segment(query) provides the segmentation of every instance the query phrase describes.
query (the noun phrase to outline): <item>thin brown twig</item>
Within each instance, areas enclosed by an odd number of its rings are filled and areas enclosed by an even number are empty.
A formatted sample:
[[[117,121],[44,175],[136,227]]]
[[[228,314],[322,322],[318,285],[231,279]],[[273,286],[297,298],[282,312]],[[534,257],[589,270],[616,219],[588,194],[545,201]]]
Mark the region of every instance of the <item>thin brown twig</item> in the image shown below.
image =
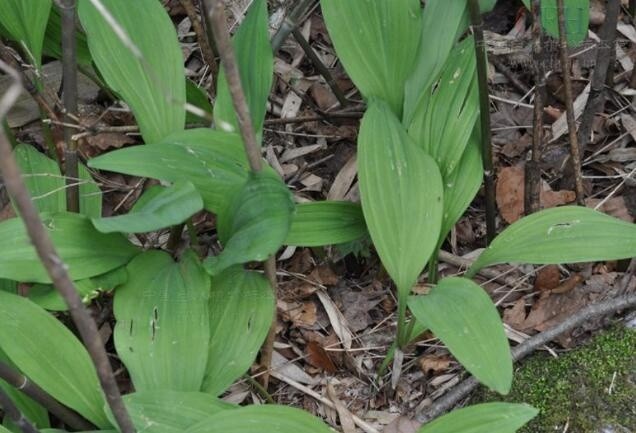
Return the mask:
[[[271,44],[274,52],[278,51],[293,29],[297,27],[301,18],[305,12],[316,0],[301,0],[297,5],[285,18],[282,24],[272,39]]]
[[[580,127],[578,133],[578,138],[581,156],[583,156],[587,147],[591,140],[591,133],[594,116],[598,113],[602,112],[605,104],[605,96],[606,80],[607,74],[613,72],[613,64],[610,63],[612,57],[611,52],[615,50],[616,31],[621,5],[621,0],[608,0],[605,20],[599,33],[600,41],[598,44],[596,61],[590,84],[590,92],[587,104],[580,118]]]
[[[471,24],[473,29],[476,59],[480,101],[480,118],[482,159],[484,174],[486,213],[487,243],[490,243],[494,238],[496,234],[496,227],[495,218],[496,214],[495,199],[494,172],[492,146],[490,124],[490,108],[487,75],[487,64],[486,49],[484,41],[484,31],[480,8],[478,0],[469,0],[468,4],[470,10]]]
[[[292,33],[295,39],[300,45],[303,50],[314,66],[323,77],[330,88],[336,97],[341,107],[345,107],[350,103],[336,82],[332,74],[323,62],[318,56],[300,30],[296,27],[293,27]]]
[[[64,118],[65,122],[70,123],[77,113],[77,93],[78,89],[77,78],[76,41],[75,32],[76,10],[77,5],[76,0],[58,0],[57,4],[60,10],[62,25],[62,53],[63,75],[63,101],[65,114]],[[78,178],[78,163],[77,141],[73,139],[73,129],[64,126],[64,134],[65,146],[64,150],[65,160],[65,175],[71,178]],[[79,213],[79,186],[67,178],[68,189],[66,194],[67,200],[67,211]]]
[[[264,124],[268,126],[275,125],[282,125],[296,123],[301,123],[319,121],[329,121],[339,119],[361,119],[364,113],[362,112],[337,112],[333,113],[325,113],[324,115],[314,116],[305,116],[289,118],[271,119],[266,119]]]
[[[122,400],[103,342],[95,323],[78,293],[43,224],[23,180],[21,172],[16,162],[9,142],[3,130],[0,130],[0,171],[3,176],[6,189],[13,198],[19,214],[23,221],[30,239],[39,257],[54,285],[67,304],[69,311],[93,362],[107,401],[122,433],[134,433],[135,429]],[[14,83],[6,92],[0,101],[0,120],[4,119],[10,108],[18,98],[22,88],[19,73],[0,60],[0,69],[14,79]]]
[[[584,193],[582,177],[582,167],[581,150],[579,146],[574,109],[570,60],[568,54],[568,48],[565,17],[565,11],[564,0],[557,0],[557,9],[559,33],[559,50],[562,72],[565,96],[566,116],[570,145],[570,156],[575,188],[577,204],[584,205]]]
[[[39,431],[29,419],[25,417],[19,409],[13,402],[5,391],[0,387],[0,406],[4,411],[7,417],[24,433],[39,433]]]
[[[560,335],[589,321],[594,318],[636,306],[636,294],[631,294],[596,303],[580,310],[569,317],[559,324],[541,333],[535,335],[512,349],[512,358],[515,362],[521,360]],[[465,397],[480,384],[474,377],[470,377],[454,387],[446,394],[424,410],[416,415],[415,419],[420,422],[426,423],[453,408],[461,399]]]
[[[544,104],[546,93],[546,79],[544,65],[543,50],[542,46],[543,42],[543,31],[541,21],[540,0],[533,0],[532,4],[533,24],[533,52],[535,71],[535,91],[533,115],[533,125],[532,150],[531,159],[526,162],[525,170],[524,189],[524,209],[526,216],[539,210],[541,206],[540,200],[541,180],[540,162],[543,143],[543,118]]]
[[[94,430],[95,426],[75,412],[64,406],[44,390],[21,373],[5,363],[0,362],[0,378],[35,401],[39,403],[46,409],[58,418],[69,427],[79,431],[87,431]]]
[[[197,12],[192,0],[179,0],[179,2],[185,11],[191,22],[192,26],[197,38],[203,59],[208,66],[213,76],[217,74],[217,68],[215,55],[211,46],[199,15]],[[214,86],[210,86],[210,90],[214,93]]]
[[[219,0],[202,0],[205,6],[207,23],[213,34],[216,45],[219,52],[237,117],[240,130],[251,171],[260,172],[263,168],[261,149],[254,130],[246,97],[241,84],[238,66],[234,51],[226,25],[225,12],[223,2]],[[274,296],[276,296],[276,268],[275,257],[271,256],[265,261],[264,266],[265,273],[270,283]],[[268,337],[263,352],[266,362],[265,367],[269,370],[271,363],[271,353],[273,349],[273,338]],[[269,374],[263,374],[263,385],[267,388]],[[270,333],[275,332],[273,323]]]

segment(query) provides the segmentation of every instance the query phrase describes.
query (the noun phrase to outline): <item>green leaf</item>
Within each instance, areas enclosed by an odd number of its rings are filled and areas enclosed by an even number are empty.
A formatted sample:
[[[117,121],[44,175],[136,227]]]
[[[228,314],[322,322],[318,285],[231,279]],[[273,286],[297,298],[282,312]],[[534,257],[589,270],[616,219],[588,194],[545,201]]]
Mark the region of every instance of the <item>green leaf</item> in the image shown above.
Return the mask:
[[[385,100],[397,116],[401,116],[404,96],[404,86],[411,75],[418,52],[422,22],[420,0],[321,0],[321,5],[326,25],[338,55],[347,72],[363,95],[368,99],[375,97]]]
[[[444,179],[448,179],[457,167],[472,133],[479,114],[479,97],[476,78],[476,67],[473,37],[468,37],[453,49],[433,90],[424,90],[424,94],[415,112],[413,121],[408,127],[408,131],[414,142],[434,158],[438,165]]]
[[[267,99],[273,83],[273,76],[274,62],[272,49],[269,40],[269,32],[267,5],[266,0],[255,0],[250,7],[245,18],[233,38],[233,45],[236,53],[241,82],[249,107],[255,131],[259,136],[263,126],[266,110]],[[227,131],[238,132],[238,123],[224,71],[222,68],[217,81],[217,97],[214,109],[214,119],[217,128]]]
[[[304,246],[308,247],[338,244],[354,241],[363,237],[368,233],[360,205],[355,203],[340,201],[324,201],[318,202],[297,204],[295,213],[293,217],[290,230],[285,241],[285,245]]]
[[[528,405],[523,404],[503,403],[498,402],[481,404],[458,409],[427,424],[419,429],[417,433],[514,433],[538,414],[538,410]]]
[[[47,56],[62,60],[62,26],[59,8],[51,8],[44,38],[43,49],[43,53]],[[79,29],[75,29],[76,41],[76,57],[78,65],[85,70],[92,70],[92,58],[88,47],[85,33]]]
[[[66,204],[65,181],[56,162],[46,156],[31,146],[26,144],[19,144],[14,151],[15,158],[23,174],[23,178],[27,188],[39,212],[61,212],[66,210]]]
[[[233,265],[255,261],[263,261],[276,252],[286,239],[290,228],[294,209],[294,205],[291,193],[287,187],[273,170],[269,169],[258,173],[250,173],[247,181],[233,194],[232,200],[226,209],[219,213],[217,223],[219,238],[224,247],[223,251],[217,256],[209,258],[206,262],[206,268],[212,275],[216,274]]]
[[[450,231],[464,213],[474,198],[481,185],[483,177],[483,170],[481,156],[478,128],[476,128],[455,171],[448,176],[444,183],[444,212],[441,233],[440,231],[439,245],[441,245]]]
[[[590,7],[589,0],[564,0],[564,10],[566,29],[566,36],[569,47],[578,45],[587,38],[589,22],[589,13]],[[558,13],[556,0],[541,0],[541,19],[542,25],[548,34],[557,39],[559,38]],[[531,0],[522,0],[528,10],[531,10]]]
[[[97,230],[103,233],[121,232],[126,233],[145,233],[161,229],[184,222],[188,218],[203,208],[203,202],[199,194],[191,183],[186,181],[178,181],[172,186],[165,188],[156,186],[145,192],[128,214],[104,218],[94,218],[92,221]]]
[[[17,282],[12,280],[6,279],[0,279],[0,290],[15,294],[17,293]]]
[[[213,108],[209,100],[206,92],[191,80],[186,79],[186,99],[188,103],[202,110],[212,116]],[[209,121],[191,112],[186,112],[186,124],[189,125],[195,124],[204,126],[210,123]]]
[[[41,65],[42,49],[46,27],[52,4],[51,0],[2,0],[0,3],[0,23],[11,36],[11,38],[19,42],[22,49],[26,52],[28,57],[26,60],[30,62],[38,69]]]
[[[284,406],[270,405],[251,405],[233,410],[220,412],[186,430],[185,433],[332,433],[332,430],[319,419],[302,410]]]
[[[231,192],[244,183],[247,178],[248,166],[240,136],[207,128],[188,130],[173,134],[160,143],[149,146],[134,146],[107,153],[88,162],[89,167],[137,176],[154,178],[169,182],[190,181],[201,195],[206,209],[213,212],[217,212],[225,207]]]
[[[69,433],[65,430],[57,429],[41,429],[40,432],[43,433]],[[78,433],[118,433],[118,431],[116,430],[92,430],[94,431],[75,432]]]
[[[168,390],[155,390],[144,392],[138,392],[124,396],[124,402],[135,426],[139,432],[150,433],[181,433],[189,427],[221,411],[235,408],[235,406],[213,397],[206,393],[198,392],[188,392]],[[110,420],[114,423],[114,418],[108,413]]]
[[[24,374],[63,404],[75,410],[99,427],[110,427],[103,410],[104,401],[96,373],[89,356],[83,346],[72,333],[51,315],[27,299],[4,292],[0,292],[0,347]]]
[[[411,123],[416,110],[422,103],[422,99],[431,91],[434,81],[438,79],[449,55],[458,38],[465,28],[467,11],[466,1],[431,1],[426,4],[423,13],[423,21],[419,38],[419,48],[415,55],[416,63],[405,85],[404,114],[402,121],[407,125]]]
[[[274,316],[275,307],[273,293],[268,281],[263,275],[234,266],[213,279],[209,306],[210,310],[210,339],[207,368],[202,390],[215,395],[223,393],[233,382],[247,371],[254,361],[267,335]]]
[[[41,215],[44,224],[61,258],[66,265],[73,280],[80,280],[104,273],[126,264],[138,251],[126,238],[118,234],[104,234],[97,232],[89,220],[82,215],[70,213],[59,213],[54,215],[48,214]],[[21,220],[16,218],[0,222],[0,244],[8,247],[0,258],[0,277],[26,282],[51,283],[50,278],[41,264],[28,236]]]
[[[194,253],[190,251],[186,252],[179,263],[175,263],[168,253],[158,251],[148,251],[136,257],[128,266],[128,281],[115,291],[114,314],[117,321],[114,332],[115,346],[120,357],[128,369],[136,390],[143,391],[166,389],[177,391],[199,391],[206,368],[209,334],[208,304],[210,281]]]
[[[359,182],[363,211],[371,237],[383,264],[403,295],[408,293],[437,244],[441,226],[443,205],[442,201],[443,187],[440,173],[433,159],[414,144],[395,116],[382,101],[373,100],[362,120],[358,141]]]
[[[175,28],[169,16],[161,4],[155,0],[110,0],[104,4],[109,13],[125,33],[128,40],[134,44],[134,48],[124,42],[99,10],[89,1],[78,2],[80,20],[87,35],[90,52],[102,76],[110,88],[122,97],[132,110],[138,123],[144,140],[148,143],[155,143],[172,133],[183,129],[185,121],[185,82],[183,68],[183,56],[179,45]]]
[[[125,267],[121,267],[106,273],[90,278],[73,282],[84,303],[88,303],[97,296],[101,292],[111,290],[127,281],[128,275]],[[68,306],[54,286],[50,284],[34,284],[28,291],[28,297],[31,301],[44,308],[50,311],[68,311]]]
[[[80,184],[79,189],[79,198],[80,212],[84,215],[90,218],[100,218],[102,213],[102,192],[89,171],[81,162],[78,166],[78,175]]]
[[[449,350],[466,369],[484,384],[502,394],[509,393],[512,379],[512,360],[506,335],[498,312],[487,293],[475,283],[465,278],[452,277],[441,280],[427,295],[411,296],[408,305],[416,319],[435,334],[447,346]]]
[[[537,264],[552,264],[586,262],[605,260],[617,260],[636,256],[636,225],[612,217],[588,208],[573,206],[565,206],[541,211],[521,219],[504,230],[479,257],[466,274],[470,279],[482,268],[499,263],[514,262]]]

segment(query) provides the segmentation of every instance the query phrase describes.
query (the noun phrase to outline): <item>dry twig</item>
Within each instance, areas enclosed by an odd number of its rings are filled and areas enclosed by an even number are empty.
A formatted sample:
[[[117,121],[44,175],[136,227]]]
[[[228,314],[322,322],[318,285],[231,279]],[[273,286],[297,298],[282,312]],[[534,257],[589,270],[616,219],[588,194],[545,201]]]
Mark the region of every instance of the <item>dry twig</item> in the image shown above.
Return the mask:
[[[582,162],[581,156],[582,156],[577,135],[573,100],[571,76],[571,69],[570,60],[568,54],[568,48],[566,32],[565,13],[564,0],[557,0],[557,11],[559,27],[559,50],[565,95],[566,115],[567,120],[570,145],[570,156],[576,194],[577,203],[584,206],[584,192],[582,178],[582,170],[581,166]]]

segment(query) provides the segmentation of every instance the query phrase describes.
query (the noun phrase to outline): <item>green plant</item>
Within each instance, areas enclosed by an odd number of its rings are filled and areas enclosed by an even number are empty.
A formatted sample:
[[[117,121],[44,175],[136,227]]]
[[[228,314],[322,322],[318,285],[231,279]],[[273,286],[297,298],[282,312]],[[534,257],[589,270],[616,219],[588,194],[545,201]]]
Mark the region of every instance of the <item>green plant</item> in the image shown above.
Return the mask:
[[[328,432],[327,426],[302,411],[278,406],[236,407],[216,399],[252,365],[274,316],[274,297],[267,279],[242,265],[267,259],[283,245],[316,246],[353,242],[369,235],[398,292],[398,330],[395,350],[401,350],[426,328],[432,330],[467,369],[490,388],[506,394],[512,377],[512,362],[498,312],[485,292],[468,278],[442,279],[427,295],[411,296],[411,290],[427,263],[433,268],[441,245],[478,190],[482,177],[477,120],[479,110],[472,37],[464,37],[468,18],[464,2],[428,2],[423,11],[418,0],[321,0],[329,31],[342,62],[368,102],[358,141],[361,205],[338,202],[294,204],[288,188],[269,166],[254,171],[244,147],[229,81],[223,72],[217,82],[217,100],[212,112],[216,128],[186,129],[186,101],[192,93],[183,75],[181,55],[173,25],[157,0],[111,0],[103,2],[86,0],[79,4],[79,17],[86,34],[78,33],[79,65],[96,70],[100,83],[128,104],[136,118],[145,143],[105,154],[87,162],[90,168],[158,179],[164,184],[147,189],[128,214],[102,218],[100,193],[87,169],[79,167],[80,214],[66,212],[66,191],[58,164],[23,143],[14,150],[47,229],[81,294],[89,301],[99,291],[114,290],[115,347],[137,391],[123,398],[137,429],[150,432]],[[106,406],[87,353],[70,331],[43,309],[64,309],[35,253],[19,218],[0,223],[0,242],[13,247],[0,258],[0,278],[35,284],[28,300],[15,294],[12,282],[0,294],[0,348],[14,365],[56,399],[81,414],[96,427],[112,432],[116,422]],[[556,263],[636,256],[636,233],[633,226],[583,208],[563,208],[536,214],[511,226],[482,254],[466,277],[473,276],[481,267],[508,261]],[[260,138],[273,74],[273,55],[268,41],[266,0],[255,0],[232,40],[255,135]],[[179,227],[202,209],[217,214],[217,230],[223,249],[218,256],[201,258],[189,248],[176,260],[163,250],[142,251],[128,242],[126,235]],[[0,11],[4,33],[21,43],[39,66],[43,49],[53,57],[62,54],[54,30],[59,16],[50,12],[51,1],[11,0]],[[526,405],[497,403],[458,410],[422,428],[421,432],[471,431],[512,432],[537,413]],[[44,409],[33,401],[16,399],[18,406],[43,428],[48,427]],[[12,28],[13,22],[34,22],[32,30]],[[358,32],[349,31],[352,19],[362,24]]]

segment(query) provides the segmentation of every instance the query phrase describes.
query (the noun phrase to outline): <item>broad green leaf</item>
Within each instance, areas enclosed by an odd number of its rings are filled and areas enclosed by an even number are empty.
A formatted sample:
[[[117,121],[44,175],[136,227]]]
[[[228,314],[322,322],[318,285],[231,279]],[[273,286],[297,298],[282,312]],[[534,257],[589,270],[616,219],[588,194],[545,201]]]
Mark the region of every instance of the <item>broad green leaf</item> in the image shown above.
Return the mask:
[[[103,233],[121,232],[126,233],[142,233],[154,231],[184,222],[188,218],[203,208],[203,203],[201,197],[192,184],[186,181],[179,181],[169,187],[165,188],[157,186],[144,193],[128,214],[104,218],[94,218],[92,221],[97,230]],[[144,200],[145,195],[153,194],[151,198]]]
[[[238,66],[242,85],[249,107],[255,131],[259,136],[263,126],[268,96],[272,87],[274,63],[272,48],[269,41],[267,4],[266,0],[255,0],[250,7],[245,18],[233,38],[233,45],[236,53]],[[224,71],[222,69],[219,75],[217,86],[217,97],[214,109],[214,119],[217,128],[227,131],[238,132],[238,123]]]
[[[100,218],[102,213],[102,193],[99,187],[86,167],[81,162],[78,166],[78,172],[80,185],[79,190],[80,212],[84,215],[90,218]]]
[[[42,50],[45,32],[52,4],[51,0],[2,0],[0,3],[0,22],[13,39],[19,42],[22,48],[27,54],[27,60],[39,69],[41,65]]]
[[[269,283],[263,275],[237,267],[233,267],[213,278],[209,305],[210,313],[210,338],[207,368],[202,390],[216,396],[224,392],[233,382],[247,371],[254,361],[267,335],[273,319],[275,309],[273,293]]]
[[[125,267],[121,267],[106,273],[90,278],[73,282],[84,303],[88,303],[102,292],[114,289],[127,281],[128,275]],[[50,284],[35,284],[28,289],[28,298],[33,302],[45,309],[51,311],[68,311],[68,306],[54,286]]]
[[[385,100],[397,116],[401,116],[404,96],[404,86],[411,75],[418,52],[422,22],[420,0],[321,0],[321,7],[328,30],[339,57],[347,72],[363,95],[368,99],[375,97]]]
[[[630,258],[636,256],[636,225],[615,218],[588,208],[573,206],[565,206],[541,211],[521,219],[504,230],[479,257],[466,274],[470,279],[482,268],[495,264],[511,262],[538,264],[551,264],[585,262]]]
[[[31,146],[26,144],[19,144],[15,149],[14,153],[17,162],[23,174],[23,178],[29,192],[39,212],[61,212],[66,210],[66,204],[65,181],[56,162],[46,156]]]
[[[80,20],[87,35],[89,48],[94,61],[102,76],[110,88],[124,99],[131,108],[139,125],[144,140],[148,143],[155,143],[172,133],[183,129],[185,121],[185,81],[183,69],[183,58],[174,25],[161,3],[154,0],[109,0],[103,4],[125,35],[128,43],[122,42],[122,35],[117,33],[113,27],[91,1],[82,1],[78,2]]]
[[[508,393],[511,385],[512,377],[512,360],[506,335],[498,312],[487,293],[475,283],[465,278],[452,277],[441,280],[427,295],[411,296],[409,300],[409,308],[418,321],[432,331],[447,346],[449,350],[466,369],[484,384],[502,394]]]
[[[340,201],[323,201],[319,202],[297,204],[295,213],[293,217],[290,230],[285,241],[285,245],[305,246],[310,247],[337,244],[354,241],[363,237],[368,233],[360,205],[355,203]]]
[[[67,213],[41,215],[44,224],[61,258],[66,265],[73,280],[79,280],[99,275],[126,264],[138,251],[126,238],[118,234],[103,234],[98,232],[87,218],[79,214]],[[41,264],[21,221],[18,217],[0,222],[0,242],[6,249],[0,258],[0,277],[25,282],[51,283],[50,278]]]
[[[4,381],[0,379],[0,388],[5,392],[18,408],[20,411],[25,416],[39,428],[49,427],[50,426],[48,413],[46,409],[22,392],[18,390]],[[13,364],[4,352],[0,348],[0,361],[10,366],[19,371],[19,368]],[[14,432],[20,433],[22,431],[5,417],[4,424]]]
[[[538,414],[538,410],[528,405],[523,404],[503,403],[497,403],[480,404],[458,409],[431,422],[419,429],[417,433],[514,433]]]
[[[450,174],[444,183],[444,212],[441,233],[440,231],[439,245],[441,245],[450,231],[461,217],[474,198],[481,185],[483,176],[483,169],[479,144],[478,127],[469,141],[462,157],[454,172]]]
[[[6,279],[0,279],[0,290],[15,294],[16,292],[17,294],[17,282],[12,280]]]
[[[149,391],[168,389],[176,391],[199,391],[206,368],[209,334],[208,304],[210,281],[193,251],[186,252],[179,263],[175,263],[168,253],[157,251],[148,251],[135,258],[128,266],[128,281],[115,291],[114,314],[117,320],[114,335],[117,352],[129,371],[136,391]]]
[[[186,79],[186,99],[188,103],[202,110],[212,116],[213,108],[209,100],[206,92],[191,80]],[[203,126],[207,126],[210,122],[204,118],[200,117],[194,113],[188,112],[186,114],[186,124],[189,125],[195,124]]]
[[[233,410],[220,412],[186,430],[185,433],[332,433],[331,429],[318,418],[311,415],[307,412],[299,409],[284,406],[272,405],[251,405]]]
[[[0,347],[24,374],[63,404],[75,410],[96,425],[103,428],[110,426],[103,409],[105,403],[94,367],[87,352],[83,346],[71,332],[51,315],[25,298],[0,291]]]
[[[440,233],[443,207],[442,197],[443,191],[442,179],[434,160],[414,144],[387,105],[375,99],[370,105],[362,121],[358,142],[359,184],[364,215],[371,237],[383,264],[403,295],[408,293],[434,250]]]
[[[51,11],[48,21],[44,38],[43,49],[43,53],[48,56],[61,60],[62,58],[62,26],[59,8],[55,7]],[[85,70],[92,69],[92,58],[88,47],[85,33],[81,29],[77,28],[75,32],[76,36],[76,57],[78,65]]]
[[[465,28],[467,11],[466,1],[454,1],[434,0],[426,3],[423,13],[422,23],[420,33],[418,50],[415,56],[416,61],[414,68],[406,82],[404,90],[405,95],[403,123],[407,125],[411,123],[416,110],[426,94],[430,94],[434,81],[438,79],[440,73],[450,53],[458,38]]]
[[[255,261],[263,261],[278,250],[285,240],[290,228],[294,210],[294,205],[291,192],[274,171],[269,168],[259,173],[251,173],[246,181],[233,195],[232,199],[227,208],[219,213],[217,223],[219,238],[224,247],[223,251],[217,256],[209,258],[206,262],[206,268],[212,275],[216,274],[233,265]]]
[[[479,114],[479,97],[476,78],[476,68],[473,37],[468,37],[453,49],[433,90],[424,90],[424,94],[417,108],[412,122],[408,127],[409,134],[417,145],[426,151],[436,161],[445,180],[454,172],[458,165],[472,133]]]
[[[156,391],[138,392],[124,396],[124,402],[135,426],[139,432],[150,433],[181,433],[189,427],[221,411],[236,408],[236,407],[206,393],[198,392],[189,392],[166,390],[154,390]],[[109,411],[109,418],[114,424],[114,419]]]
[[[206,210],[217,212],[224,208],[231,192],[238,186],[243,184],[247,179],[248,167],[240,136],[207,128],[188,130],[173,134],[160,143],[149,146],[134,146],[107,153],[88,162],[89,167],[132,175],[154,178],[169,182],[190,181],[202,196]]]
[[[589,0],[564,0],[564,9],[567,41],[569,46],[577,46],[587,38],[589,21],[590,4]],[[556,0],[541,0],[541,19],[542,25],[548,34],[557,39],[559,38],[558,13]],[[531,10],[531,0],[522,0],[528,10]]]

